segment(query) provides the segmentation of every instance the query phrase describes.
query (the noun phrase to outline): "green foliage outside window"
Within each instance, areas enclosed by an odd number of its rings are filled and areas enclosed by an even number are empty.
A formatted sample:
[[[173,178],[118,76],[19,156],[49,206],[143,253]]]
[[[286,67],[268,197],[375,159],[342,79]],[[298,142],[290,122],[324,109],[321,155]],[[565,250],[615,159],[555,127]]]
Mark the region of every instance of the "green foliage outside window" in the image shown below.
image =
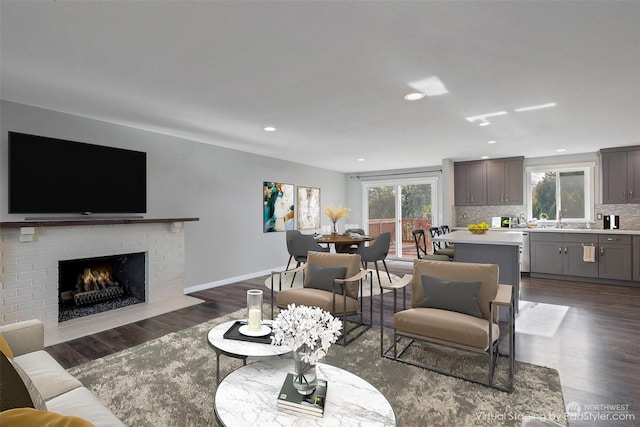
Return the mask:
[[[538,174],[532,174],[532,214],[534,218],[540,218],[540,213],[546,213],[549,220],[557,220],[560,212],[563,218],[581,219],[585,217],[585,195],[584,191],[585,175],[584,171],[574,171],[566,172],[546,171],[542,177]],[[557,200],[557,195],[560,195],[560,201]]]

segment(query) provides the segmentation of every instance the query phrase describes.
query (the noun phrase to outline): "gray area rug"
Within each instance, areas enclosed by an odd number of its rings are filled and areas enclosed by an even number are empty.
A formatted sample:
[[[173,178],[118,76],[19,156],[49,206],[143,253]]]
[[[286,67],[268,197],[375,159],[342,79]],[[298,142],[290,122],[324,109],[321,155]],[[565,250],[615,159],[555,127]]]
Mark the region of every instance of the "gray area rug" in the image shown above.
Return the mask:
[[[346,347],[332,346],[327,357],[321,362],[335,365],[359,375],[380,390],[393,406],[400,426],[519,426],[525,416],[555,418],[566,424],[563,398],[558,373],[554,369],[517,362],[515,391],[509,394],[380,357],[380,335],[378,329],[372,329]],[[216,426],[213,403],[216,388],[215,379],[215,352],[207,345],[207,333],[213,326],[228,320],[242,318],[245,310],[239,311],[150,341],[140,345],[70,369],[70,373],[75,376],[126,424],[132,426]],[[445,363],[455,361],[453,369],[463,369],[474,364],[468,358],[453,357],[451,353],[416,347],[411,350],[411,356],[431,361],[438,359]],[[221,377],[241,366],[242,361],[221,356]],[[501,359],[499,376],[505,377],[506,359]]]

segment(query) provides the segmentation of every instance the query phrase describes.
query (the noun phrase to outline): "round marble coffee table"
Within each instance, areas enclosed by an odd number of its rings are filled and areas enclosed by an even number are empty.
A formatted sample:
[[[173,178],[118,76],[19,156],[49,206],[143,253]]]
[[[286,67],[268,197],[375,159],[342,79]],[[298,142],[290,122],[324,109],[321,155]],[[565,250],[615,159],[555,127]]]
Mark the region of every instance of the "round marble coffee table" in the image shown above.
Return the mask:
[[[385,397],[373,386],[361,378],[349,372],[334,366],[321,363],[317,364],[318,377],[328,380],[327,393],[323,417],[318,417],[294,411],[279,409],[277,403],[277,397],[287,373],[293,371],[293,361],[285,359],[271,359],[250,364],[240,368],[225,377],[216,390],[214,403],[216,416],[221,425],[228,427],[239,427],[263,425],[270,426],[397,426],[396,417],[393,409]]]
[[[219,372],[219,363],[220,355],[224,355],[230,357],[240,359],[246,364],[247,358],[258,360],[265,358],[269,358],[286,355],[292,352],[290,349],[284,346],[277,346],[269,344],[251,342],[229,339],[224,338],[224,335],[236,321],[232,320],[216,326],[210,330],[207,337],[209,345],[216,353],[216,382],[220,383]]]

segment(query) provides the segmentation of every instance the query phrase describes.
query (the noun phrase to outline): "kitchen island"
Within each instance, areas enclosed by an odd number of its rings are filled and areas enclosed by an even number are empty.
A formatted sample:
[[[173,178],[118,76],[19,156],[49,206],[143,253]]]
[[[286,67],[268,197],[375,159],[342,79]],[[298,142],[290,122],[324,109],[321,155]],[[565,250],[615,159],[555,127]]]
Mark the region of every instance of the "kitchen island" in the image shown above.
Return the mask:
[[[517,313],[518,308],[520,288],[520,249],[523,243],[522,231],[496,231],[490,230],[483,234],[474,234],[467,230],[459,230],[432,238],[438,242],[447,242],[455,244],[455,251],[454,262],[462,262],[496,264],[499,266],[499,283],[511,285],[514,287],[514,306]],[[500,312],[500,320],[506,320],[505,313]]]

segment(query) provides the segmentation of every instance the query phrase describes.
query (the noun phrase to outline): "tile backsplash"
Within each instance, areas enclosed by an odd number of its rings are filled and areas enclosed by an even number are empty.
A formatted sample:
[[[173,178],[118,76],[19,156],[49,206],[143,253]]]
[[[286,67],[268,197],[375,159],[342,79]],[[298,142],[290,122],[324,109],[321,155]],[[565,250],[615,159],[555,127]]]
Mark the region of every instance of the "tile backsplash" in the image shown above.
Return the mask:
[[[526,205],[515,205],[511,206],[454,206],[455,227],[464,227],[471,223],[476,223],[484,221],[491,224],[491,217],[502,216],[519,217],[526,212]],[[601,205],[595,205],[594,217],[599,213],[603,215],[620,215],[620,229],[633,230],[640,230],[640,204],[603,204]],[[603,229],[603,220],[595,220],[591,224],[591,229]],[[584,223],[571,224],[568,226],[585,227]]]

